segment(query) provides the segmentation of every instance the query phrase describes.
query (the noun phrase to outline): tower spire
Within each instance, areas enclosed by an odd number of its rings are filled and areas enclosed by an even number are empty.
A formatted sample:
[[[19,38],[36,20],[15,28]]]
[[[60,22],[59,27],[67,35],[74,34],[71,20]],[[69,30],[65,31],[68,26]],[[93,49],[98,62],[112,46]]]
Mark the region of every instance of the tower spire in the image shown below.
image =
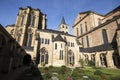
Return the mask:
[[[61,25],[62,24],[66,24],[64,17],[62,17]]]

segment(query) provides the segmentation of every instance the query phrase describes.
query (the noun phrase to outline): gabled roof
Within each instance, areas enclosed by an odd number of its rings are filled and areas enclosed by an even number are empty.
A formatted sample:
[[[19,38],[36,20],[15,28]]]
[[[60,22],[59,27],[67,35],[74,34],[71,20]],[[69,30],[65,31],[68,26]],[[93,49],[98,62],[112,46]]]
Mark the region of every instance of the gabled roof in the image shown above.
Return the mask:
[[[82,12],[78,13],[81,14],[92,13],[102,16],[105,16],[101,14],[94,11],[89,10],[89,11]]]
[[[56,37],[56,39],[55,37],[53,41],[59,41],[66,42],[61,36],[59,33]]]

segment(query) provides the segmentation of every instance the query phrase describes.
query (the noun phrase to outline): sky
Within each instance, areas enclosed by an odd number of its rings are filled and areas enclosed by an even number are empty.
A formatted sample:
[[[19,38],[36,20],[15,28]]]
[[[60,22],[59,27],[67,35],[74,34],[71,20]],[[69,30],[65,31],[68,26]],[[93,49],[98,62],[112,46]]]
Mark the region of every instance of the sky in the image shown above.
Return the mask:
[[[66,22],[67,25],[68,23],[70,30],[71,35],[73,32],[73,31],[72,27],[75,20],[79,12],[83,12],[86,11],[91,10],[104,15],[115,8],[119,6],[120,6],[120,0],[0,0],[0,24],[1,24],[5,27],[7,25],[15,24],[18,12],[20,7],[26,8],[27,6],[31,6],[33,8],[39,8],[41,11],[42,12],[47,15],[47,27],[48,29],[52,29],[57,30],[58,28],[58,26],[61,22],[62,17],[64,17]]]

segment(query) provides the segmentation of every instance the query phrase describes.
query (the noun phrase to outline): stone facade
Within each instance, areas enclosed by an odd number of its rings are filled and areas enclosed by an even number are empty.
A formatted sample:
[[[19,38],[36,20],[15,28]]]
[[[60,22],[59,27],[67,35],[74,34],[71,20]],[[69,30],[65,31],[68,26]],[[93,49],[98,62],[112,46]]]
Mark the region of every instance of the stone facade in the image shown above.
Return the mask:
[[[58,30],[55,30],[47,29],[46,24],[46,15],[42,13],[39,9],[34,9],[30,7],[26,7],[28,8],[20,8],[20,10],[17,17],[16,24],[12,26],[13,25],[8,25],[6,28],[6,29],[19,43],[25,50],[25,51],[31,55],[33,61],[40,66],[44,63],[47,66],[51,66],[49,65],[56,66],[61,66],[63,65],[70,66],[70,64],[74,64],[75,66],[79,66],[78,59],[79,61],[79,56],[80,54],[79,49],[78,45],[79,46],[76,42],[76,37],[70,34],[69,33],[69,27],[66,23],[64,18],[62,18],[62,20],[58,27]]]
[[[19,43],[25,50],[25,51],[31,55],[33,61],[40,67],[43,63],[47,66],[51,66],[49,65],[56,66],[60,66],[64,65],[67,66],[71,66],[71,64],[74,64],[74,66],[80,66],[79,61],[81,59],[83,59],[86,63],[86,65],[91,61],[95,66],[100,67],[108,67],[112,68],[119,67],[120,65],[119,60],[120,62],[120,58],[119,54],[120,50],[119,45],[120,45],[119,41],[120,29],[120,7],[118,7],[107,14],[106,15],[102,15],[98,13],[92,11],[88,11],[79,13],[77,17],[73,26],[74,35],[69,34],[69,27],[66,23],[64,18],[62,18],[62,20],[58,27],[58,30],[55,30],[47,29],[46,22],[47,24],[46,15],[47,14],[43,14],[39,9],[34,9],[30,7],[26,7],[28,8],[20,8],[15,25],[7,25],[6,29]]]
[[[73,26],[74,34],[81,43],[82,45],[82,47],[80,47],[80,51],[84,54],[94,54],[95,61],[95,65],[99,67],[120,67],[120,62],[119,64],[120,59],[119,50],[119,39],[120,19],[120,7],[117,7],[117,8],[113,10],[105,15],[102,15],[98,13],[92,11],[88,11],[79,13],[77,17]],[[91,57],[90,55],[89,57]],[[90,58],[89,59],[90,61]]]
[[[30,55],[28,55],[25,51],[15,40],[2,26],[1,24],[0,26],[0,74],[3,74],[8,73],[16,69],[17,68],[19,68],[23,66],[24,65],[30,64],[31,63],[31,58]],[[28,58],[27,59],[30,60],[30,61],[26,61],[26,58],[25,59],[26,55]],[[30,63],[25,63],[28,62]]]

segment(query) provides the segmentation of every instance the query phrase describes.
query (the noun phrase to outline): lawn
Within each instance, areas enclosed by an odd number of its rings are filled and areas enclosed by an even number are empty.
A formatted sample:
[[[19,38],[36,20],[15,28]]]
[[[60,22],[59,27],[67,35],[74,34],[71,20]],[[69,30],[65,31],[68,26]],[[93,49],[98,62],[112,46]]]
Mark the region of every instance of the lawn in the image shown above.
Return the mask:
[[[60,80],[67,80],[68,77],[72,78],[74,80],[120,80],[120,69],[116,69],[100,68],[91,67],[79,68],[80,67],[74,68],[69,68],[64,66],[60,67],[54,67],[52,66],[48,67],[43,67],[35,69],[30,69],[26,70],[22,75],[21,74],[17,80],[33,80],[35,78],[40,76],[40,71],[44,80],[53,80],[50,78],[55,77],[56,77]],[[84,79],[85,77],[89,77],[89,79]]]
[[[101,68],[90,67],[80,68],[73,68],[75,69],[68,68],[64,66],[60,67],[45,67],[47,68],[47,72],[48,73],[43,72],[46,70],[43,68],[39,68],[39,69],[43,74],[43,76],[44,80],[51,80],[50,77],[51,76],[55,76],[59,78],[59,80],[65,80],[69,77],[72,77],[73,79],[74,80],[86,80],[88,79],[83,79],[83,76],[87,76],[91,79],[89,80],[120,80],[120,69],[115,69]],[[46,77],[48,76],[49,74],[49,77]],[[45,75],[47,74],[47,76]]]

